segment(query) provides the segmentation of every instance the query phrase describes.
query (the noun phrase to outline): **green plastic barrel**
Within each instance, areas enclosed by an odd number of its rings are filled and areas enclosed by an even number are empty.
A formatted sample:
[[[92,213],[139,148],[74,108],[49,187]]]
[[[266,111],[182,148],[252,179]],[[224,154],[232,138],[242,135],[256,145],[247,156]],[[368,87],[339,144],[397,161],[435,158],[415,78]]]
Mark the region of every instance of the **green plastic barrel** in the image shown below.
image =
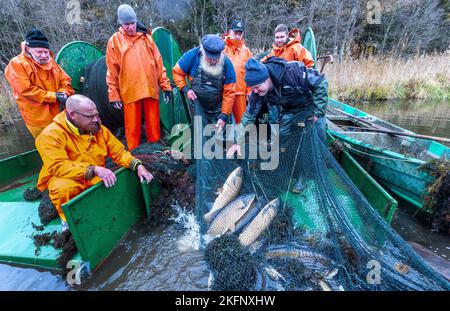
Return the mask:
[[[81,41],[74,41],[67,44],[61,48],[56,57],[56,61],[62,68],[72,79],[72,86],[77,93],[80,93],[82,90],[82,77],[83,77],[85,68],[92,63],[103,56],[105,55],[99,48],[91,44]]]
[[[173,87],[173,96],[168,104],[166,104],[160,99],[160,115],[162,127],[170,134],[172,129],[176,124],[189,124],[189,113],[187,105],[187,100],[184,94],[180,93],[176,87]],[[163,59],[163,63],[167,73],[168,78],[173,82],[172,71],[178,60],[182,57],[182,52],[176,40],[170,32],[166,28],[158,27],[152,31],[152,36],[156,44]]]

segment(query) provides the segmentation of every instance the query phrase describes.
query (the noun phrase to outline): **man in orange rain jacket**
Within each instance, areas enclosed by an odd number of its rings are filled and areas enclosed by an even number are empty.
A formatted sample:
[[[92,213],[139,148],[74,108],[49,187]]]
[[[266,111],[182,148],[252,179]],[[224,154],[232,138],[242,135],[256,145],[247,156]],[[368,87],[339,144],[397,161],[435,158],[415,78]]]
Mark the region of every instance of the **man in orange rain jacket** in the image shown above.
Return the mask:
[[[116,164],[135,170],[140,180],[150,182],[153,177],[145,168],[140,161],[132,156],[130,152],[126,151],[125,147],[106,127],[102,126],[95,103],[87,97],[80,95],[73,95],[67,100],[66,109],[55,117],[52,123],[45,128],[36,140],[36,146],[44,164],[40,172],[37,187],[41,192],[48,188],[50,198],[57,210],[62,221],[63,231],[68,228],[61,206],[72,198],[96,183],[103,181],[106,187],[112,187],[116,181],[116,177],[112,171],[104,167],[106,157],[111,157]]]
[[[198,102],[200,107],[208,122],[213,123],[221,130],[229,120],[231,112],[232,114],[235,97],[236,77],[233,65],[228,57],[223,52],[225,44],[219,36],[211,34],[203,36],[201,41],[201,45],[190,50],[183,54],[172,71],[174,82],[181,91],[185,93],[191,102]],[[188,88],[185,78],[187,76],[191,82],[191,88]]]
[[[37,29],[31,29],[26,35],[26,41],[22,43],[22,52],[10,61],[5,70],[5,76],[11,88],[24,121],[32,136],[36,138],[47,125],[51,123],[54,116],[58,114],[60,110],[59,105],[64,105],[68,96],[74,94],[74,90],[71,86],[71,79],[55,61],[52,53],[49,49],[49,42],[43,33]]]
[[[263,58],[262,57],[261,62],[265,62],[271,57],[275,56],[290,61],[300,61],[304,63],[305,67],[310,68],[314,67],[314,61],[310,52],[301,45],[301,37],[299,29],[294,29],[289,32],[288,27],[282,23],[276,26],[274,33],[274,39],[273,48],[271,52]],[[279,107],[272,105],[267,105],[269,121],[270,124],[277,123],[280,115]]]
[[[274,39],[273,48],[271,52],[260,61],[263,62],[272,56],[276,56],[284,59],[288,61],[302,61],[307,68],[312,68],[314,65],[314,61],[310,52],[304,48],[301,44],[301,37],[299,29],[294,29],[289,32],[287,26],[283,24],[279,24],[275,29],[274,34]]]
[[[247,47],[243,38],[245,29],[243,22],[238,20],[233,22],[229,30],[228,34],[224,36],[225,48],[224,52],[229,58],[233,64],[236,76],[236,91],[235,102],[233,108],[233,114],[237,124],[239,123],[246,109],[247,96],[251,94],[251,89],[247,87],[244,80],[245,70],[244,66],[247,60],[253,56],[253,54],[248,47]]]
[[[137,19],[135,12],[129,5],[121,5],[118,9],[118,21],[121,27],[108,41],[106,54],[108,94],[110,103],[117,109],[124,109],[125,134],[128,147],[130,151],[140,145],[141,131],[142,110],[144,115],[146,136],[148,142],[155,142],[161,139],[159,105],[159,88],[164,91],[164,102],[168,103],[171,90],[170,80],[166,77],[166,71],[159,51],[149,32]]]

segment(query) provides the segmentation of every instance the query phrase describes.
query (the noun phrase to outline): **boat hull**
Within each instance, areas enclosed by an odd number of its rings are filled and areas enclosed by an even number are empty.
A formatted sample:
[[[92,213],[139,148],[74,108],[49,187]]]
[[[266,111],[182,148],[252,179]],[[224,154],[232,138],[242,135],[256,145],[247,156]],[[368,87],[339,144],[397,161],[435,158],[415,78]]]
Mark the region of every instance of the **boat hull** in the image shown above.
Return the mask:
[[[352,155],[380,184],[417,208],[423,208],[427,194],[427,186],[435,180],[427,173],[419,169],[420,166],[433,159],[448,159],[450,152],[449,148],[434,141],[408,137],[377,133],[363,133],[342,129],[334,125],[333,121],[329,122],[328,132],[334,137],[344,142]],[[366,120],[383,128],[408,133],[413,133],[402,128],[377,118],[355,108],[334,100],[329,100],[329,106],[333,112],[337,110],[356,117],[355,124],[361,126],[360,121]]]
[[[134,225],[143,220],[150,212],[150,194],[157,193],[158,185],[155,181],[149,185],[140,183],[135,173],[125,168],[120,168],[116,173],[117,178],[115,187],[107,188],[100,182],[74,198],[62,206],[79,254],[74,255],[72,264],[83,266],[89,271],[97,268],[111,253],[118,243]],[[38,252],[33,239],[33,235],[62,230],[60,219],[55,219],[45,226],[43,231],[38,231],[33,224],[40,225],[38,210],[40,201],[26,202],[23,197],[23,191],[36,185],[38,174],[42,163],[36,150],[32,150],[0,161],[0,172],[6,172],[0,175],[0,262],[56,270],[61,270],[57,262],[61,252],[50,245],[41,246]]]

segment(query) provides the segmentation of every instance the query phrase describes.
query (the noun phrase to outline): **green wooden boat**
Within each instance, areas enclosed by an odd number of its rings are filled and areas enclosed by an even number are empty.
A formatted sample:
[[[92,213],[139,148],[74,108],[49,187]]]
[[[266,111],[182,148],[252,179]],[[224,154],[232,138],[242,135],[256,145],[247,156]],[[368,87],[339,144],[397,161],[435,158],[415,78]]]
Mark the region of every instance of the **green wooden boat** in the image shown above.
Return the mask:
[[[362,167],[352,156],[347,150],[344,150],[339,157],[335,158],[339,163],[355,185],[367,199],[372,206],[389,224],[391,223],[398,205],[398,202],[368,173]],[[329,147],[336,139],[331,133],[327,133],[327,143]]]
[[[107,188],[101,183],[95,185],[71,200],[62,207],[66,217],[79,253],[74,256],[73,263],[85,267],[88,272],[95,269],[106,259],[120,240],[125,236],[129,229],[144,218],[150,211],[150,195],[158,192],[158,186],[155,182],[150,185],[140,183],[135,173],[127,169],[123,168],[116,171],[117,183],[114,188]],[[34,225],[41,225],[38,213],[39,200],[31,202],[24,201],[23,190],[35,186],[42,163],[36,149],[0,161],[0,262],[50,269],[59,270],[57,259],[61,252],[50,245],[42,246],[38,252],[33,239],[34,235],[43,233],[60,232],[61,228],[60,220],[56,219],[46,225],[43,231],[38,231]]]
[[[434,178],[428,174],[417,169],[428,161],[435,159],[449,160],[450,156],[450,148],[432,140],[395,135],[378,132],[358,131],[354,128],[370,128],[380,131],[392,131],[417,136],[417,134],[383,120],[350,106],[333,99],[329,99],[327,115],[328,131],[333,137],[344,142],[352,156],[383,186],[414,206],[421,209],[427,192],[426,188],[429,183],[433,182]],[[303,35],[302,43],[312,54],[315,61],[317,52],[312,28],[308,28]]]
[[[328,131],[336,138],[344,142],[349,151],[360,164],[382,185],[417,208],[423,208],[424,199],[427,194],[427,185],[435,180],[427,173],[418,169],[422,165],[434,159],[450,160],[450,148],[432,140],[414,137],[384,133],[378,131],[393,131],[411,135],[416,134],[352,107],[330,98],[327,116],[328,120]],[[362,131],[357,128],[373,128],[373,132],[366,130]]]

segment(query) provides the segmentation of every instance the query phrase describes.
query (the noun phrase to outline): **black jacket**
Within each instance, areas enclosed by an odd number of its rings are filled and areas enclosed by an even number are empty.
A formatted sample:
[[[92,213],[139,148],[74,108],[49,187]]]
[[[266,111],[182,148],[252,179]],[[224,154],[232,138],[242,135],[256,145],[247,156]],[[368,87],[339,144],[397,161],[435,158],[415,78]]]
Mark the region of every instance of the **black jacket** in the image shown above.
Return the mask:
[[[276,57],[271,57],[264,63],[267,67],[271,79],[274,87],[264,96],[260,96],[254,93],[251,94],[247,108],[243,118],[241,124],[245,125],[254,122],[257,115],[264,104],[276,105],[280,107],[282,112],[286,112],[297,113],[303,111],[307,111],[311,116],[324,117],[328,98],[328,84],[326,78],[315,69],[306,68],[302,62],[293,61],[289,62],[283,59]]]

